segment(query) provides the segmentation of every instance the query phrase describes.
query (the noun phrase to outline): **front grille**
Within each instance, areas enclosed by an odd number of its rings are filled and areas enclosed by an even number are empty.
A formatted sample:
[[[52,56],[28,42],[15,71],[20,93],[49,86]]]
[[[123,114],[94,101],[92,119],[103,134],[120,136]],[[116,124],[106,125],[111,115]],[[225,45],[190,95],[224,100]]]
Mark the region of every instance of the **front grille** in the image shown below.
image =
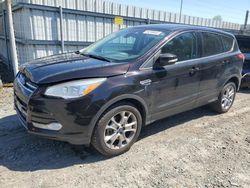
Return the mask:
[[[22,121],[23,122],[27,122],[27,116],[29,121],[42,124],[48,124],[56,121],[52,115],[44,110],[42,110],[43,108],[37,104],[33,107],[32,104],[27,104],[29,100],[29,99],[38,87],[38,86],[30,81],[24,74],[20,73],[19,73],[16,79],[16,83],[22,88],[22,91],[20,90],[15,93],[15,107],[19,116],[19,117]]]
[[[17,79],[17,82],[23,87],[27,90],[32,93],[37,89],[37,85],[31,82],[24,74],[20,73],[19,73],[16,79]]]
[[[24,125],[28,122],[43,124],[48,124],[54,122],[56,122],[52,115],[44,110],[42,110],[43,108],[44,107],[40,106],[42,104],[37,104],[34,106],[28,102],[30,98],[35,91],[38,87],[38,86],[30,81],[24,74],[20,73],[19,73],[16,79],[16,83],[17,85],[16,90],[14,95],[15,99],[15,107],[18,115]]]
[[[32,111],[30,108],[29,113],[29,117],[31,117],[31,121],[34,122],[42,124],[48,124],[56,121],[53,117],[53,116],[46,112],[43,112],[34,108],[33,109]],[[21,122],[26,122],[27,120],[27,111],[28,107],[26,103],[21,100],[18,96],[15,95],[15,107],[19,116],[19,118],[23,121]]]
[[[27,104],[26,104],[19,98],[15,95],[14,98],[15,96],[15,107],[21,117],[25,122],[27,118]]]

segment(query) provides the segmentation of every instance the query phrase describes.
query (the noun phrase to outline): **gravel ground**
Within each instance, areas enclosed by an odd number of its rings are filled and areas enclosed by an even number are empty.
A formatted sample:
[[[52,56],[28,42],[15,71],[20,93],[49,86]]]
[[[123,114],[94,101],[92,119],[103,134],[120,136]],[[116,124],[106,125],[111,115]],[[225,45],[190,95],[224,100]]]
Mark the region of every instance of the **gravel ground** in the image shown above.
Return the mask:
[[[12,88],[5,88],[0,91],[0,187],[30,187],[34,188],[39,187],[140,187],[244,187],[250,187],[250,95],[250,91],[239,92],[234,105],[229,113],[221,115],[217,115],[205,107],[190,111],[155,123],[144,128],[139,139],[131,149],[130,151],[120,156],[108,159],[103,157],[92,149],[79,146],[73,146],[69,144],[61,142],[43,139],[27,134],[18,121],[13,109]]]

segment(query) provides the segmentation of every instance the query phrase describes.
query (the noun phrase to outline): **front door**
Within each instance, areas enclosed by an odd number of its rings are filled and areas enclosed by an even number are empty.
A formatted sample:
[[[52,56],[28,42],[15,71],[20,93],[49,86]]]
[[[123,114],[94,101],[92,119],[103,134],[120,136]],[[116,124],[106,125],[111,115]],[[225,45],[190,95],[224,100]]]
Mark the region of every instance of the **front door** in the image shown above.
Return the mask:
[[[170,41],[162,48],[160,53],[170,53],[176,55],[178,59],[178,62],[172,65],[168,65],[159,69],[152,69],[151,76],[152,83],[151,83],[150,87],[152,95],[152,107],[151,111],[152,117],[152,121],[185,111],[191,109],[196,105],[196,101],[198,94],[199,90],[200,76],[199,70],[198,47],[198,43],[196,34],[192,32],[187,32],[179,35]]]

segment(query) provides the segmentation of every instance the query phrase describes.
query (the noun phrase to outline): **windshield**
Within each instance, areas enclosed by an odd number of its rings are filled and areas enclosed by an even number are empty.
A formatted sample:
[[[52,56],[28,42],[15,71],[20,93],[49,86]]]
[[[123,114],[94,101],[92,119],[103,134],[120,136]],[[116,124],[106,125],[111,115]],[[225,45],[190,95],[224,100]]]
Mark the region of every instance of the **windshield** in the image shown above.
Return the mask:
[[[130,29],[125,29],[118,32],[113,33],[110,35],[100,40],[86,48],[80,51],[81,54],[89,56],[94,58],[95,57],[117,62],[127,61],[135,59],[141,56],[158,43],[166,37],[170,33],[167,31],[155,30],[139,28],[128,28]]]
[[[238,44],[240,49],[242,53],[250,53],[250,40],[238,40]]]

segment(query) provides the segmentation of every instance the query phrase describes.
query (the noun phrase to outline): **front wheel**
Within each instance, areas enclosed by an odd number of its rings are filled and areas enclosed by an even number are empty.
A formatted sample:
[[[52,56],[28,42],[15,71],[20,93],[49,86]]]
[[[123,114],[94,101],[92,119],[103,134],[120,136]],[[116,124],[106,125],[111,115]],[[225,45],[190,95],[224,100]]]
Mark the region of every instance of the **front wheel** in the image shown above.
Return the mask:
[[[235,99],[236,93],[236,86],[234,82],[228,82],[223,88],[219,96],[218,100],[210,105],[214,111],[221,113],[225,113],[229,111],[233,104]]]
[[[98,122],[96,126],[92,140],[92,144],[95,148],[97,150],[102,154],[109,157],[119,155],[129,150],[130,148],[137,139],[140,133],[142,125],[142,118],[140,113],[136,107],[131,104],[127,103],[120,103],[107,110]]]

